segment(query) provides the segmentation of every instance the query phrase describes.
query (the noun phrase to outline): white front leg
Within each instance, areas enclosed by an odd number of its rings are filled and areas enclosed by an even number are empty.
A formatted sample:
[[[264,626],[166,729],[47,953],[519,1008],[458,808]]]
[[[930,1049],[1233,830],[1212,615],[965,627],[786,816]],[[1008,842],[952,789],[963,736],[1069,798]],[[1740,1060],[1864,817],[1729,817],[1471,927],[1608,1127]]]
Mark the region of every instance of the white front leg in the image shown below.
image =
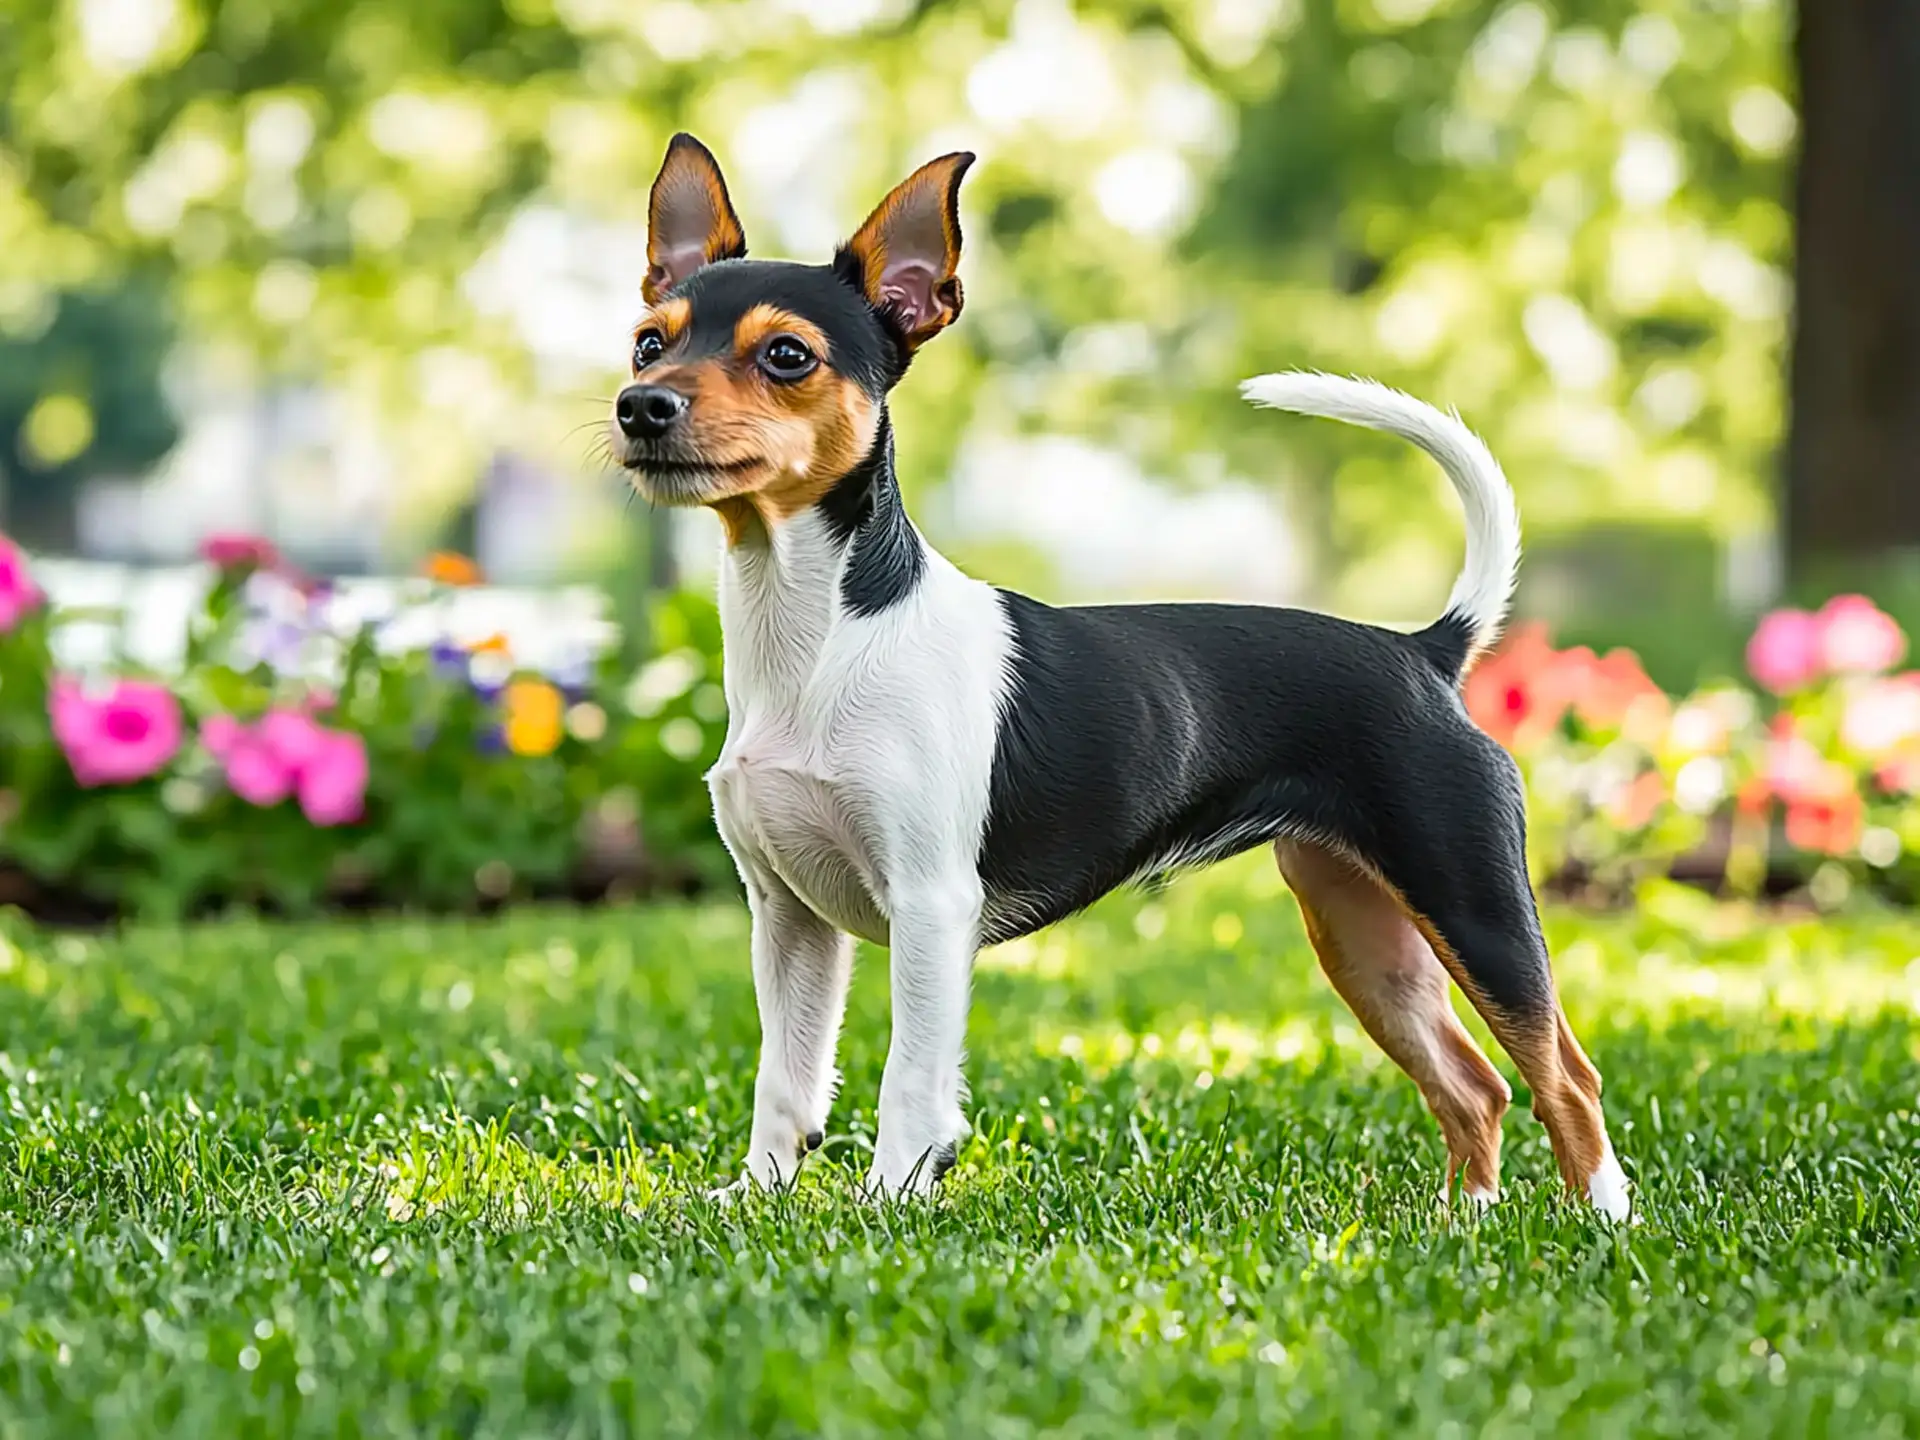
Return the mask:
[[[890,908],[892,1037],[880,1088],[878,1138],[867,1186],[876,1193],[926,1192],[953,1162],[955,1143],[966,1134],[962,1064],[972,965],[978,945],[981,898],[977,880],[971,875],[950,885],[895,888]]]
[[[804,1154],[820,1145],[838,1079],[833,1059],[845,1009],[852,962],[852,939],[812,912],[779,878],[759,866],[743,866],[752,918],[751,957],[762,1035],[746,1173],[765,1189],[793,1181]]]

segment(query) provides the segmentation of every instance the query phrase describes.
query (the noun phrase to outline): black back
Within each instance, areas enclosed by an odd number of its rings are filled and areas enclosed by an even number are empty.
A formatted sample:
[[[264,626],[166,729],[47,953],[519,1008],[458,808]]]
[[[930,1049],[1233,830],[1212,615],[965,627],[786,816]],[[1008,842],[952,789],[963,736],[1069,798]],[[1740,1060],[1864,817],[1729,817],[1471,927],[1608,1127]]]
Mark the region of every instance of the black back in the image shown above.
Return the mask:
[[[1398,808],[1376,779],[1404,767],[1366,763],[1371,756],[1407,755],[1426,744],[1438,713],[1470,728],[1453,687],[1413,638],[1312,612],[1257,606],[1162,604],[1054,608],[1002,591],[1018,654],[997,742],[980,870],[988,898],[987,944],[1032,931],[1074,912],[1130,878],[1223,858],[1287,834],[1337,840],[1371,855],[1380,818]]]

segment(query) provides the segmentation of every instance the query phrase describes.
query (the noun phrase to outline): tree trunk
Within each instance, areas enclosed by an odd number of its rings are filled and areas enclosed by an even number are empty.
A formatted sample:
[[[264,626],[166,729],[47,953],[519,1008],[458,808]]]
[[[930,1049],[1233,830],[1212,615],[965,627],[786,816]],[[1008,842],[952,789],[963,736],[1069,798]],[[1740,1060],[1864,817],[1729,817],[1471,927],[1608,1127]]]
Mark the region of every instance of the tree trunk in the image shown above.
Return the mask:
[[[1796,582],[1861,568],[1905,550],[1920,551],[1920,5],[1911,0],[1799,0],[1796,41],[1803,133],[1797,183],[1796,319],[1791,378],[1792,397],[1785,520],[1789,574]]]

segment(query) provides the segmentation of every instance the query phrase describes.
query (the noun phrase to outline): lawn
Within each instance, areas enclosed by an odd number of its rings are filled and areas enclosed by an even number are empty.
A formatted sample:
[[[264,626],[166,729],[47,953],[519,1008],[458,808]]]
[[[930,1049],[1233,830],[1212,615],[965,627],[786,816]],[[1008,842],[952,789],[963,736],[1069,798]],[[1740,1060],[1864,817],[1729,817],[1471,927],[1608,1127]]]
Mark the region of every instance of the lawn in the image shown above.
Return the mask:
[[[194,1436],[1029,1435],[1902,1435],[1920,1428],[1920,923],[1758,921],[1666,896],[1629,917],[1549,916],[1570,1013],[1608,1079],[1607,1107],[1641,1206],[1638,1225],[1613,1231],[1558,1197],[1543,1136],[1519,1100],[1508,1125],[1508,1198],[1483,1218],[1446,1217],[1435,1202],[1442,1147],[1412,1088],[1373,1053],[1317,974],[1292,905],[1262,867],[1237,864],[1154,897],[1117,899],[1058,932],[987,955],[976,980],[970,1068],[977,1132],[936,1202],[876,1209],[857,1200],[886,1040],[884,958],[865,956],[842,1053],[848,1079],[826,1149],[794,1194],[722,1208],[703,1198],[744,1144],[756,1034],[742,915],[730,907],[518,914],[485,923],[229,924],[101,938],[0,927],[0,1214],[0,1435]]]

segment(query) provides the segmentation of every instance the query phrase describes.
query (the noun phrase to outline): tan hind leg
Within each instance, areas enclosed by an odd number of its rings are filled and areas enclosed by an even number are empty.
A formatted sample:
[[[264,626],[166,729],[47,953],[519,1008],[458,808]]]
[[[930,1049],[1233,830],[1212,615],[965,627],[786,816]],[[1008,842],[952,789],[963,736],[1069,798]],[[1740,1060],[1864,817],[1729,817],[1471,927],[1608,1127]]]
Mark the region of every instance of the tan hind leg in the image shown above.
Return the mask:
[[[1309,844],[1283,840],[1274,847],[1281,872],[1300,903],[1308,934],[1330,982],[1380,1048],[1415,1081],[1440,1127],[1448,1149],[1447,1190],[1464,1171],[1464,1194],[1479,1201],[1498,1198],[1501,1118],[1510,1101],[1510,1088],[1458,1019],[1450,1003],[1447,975],[1427,940],[1396,897],[1376,879],[1334,852]]]
[[[1532,1111],[1546,1127],[1562,1177],[1569,1190],[1584,1196],[1611,1219],[1624,1220],[1631,1211],[1626,1178],[1611,1147],[1600,1103],[1601,1077],[1580,1046],[1556,998],[1549,1013],[1513,1013],[1484,1001],[1469,984],[1466,990],[1502,1047],[1508,1052],[1532,1093]]]
[[[1344,904],[1347,929],[1375,941],[1391,932],[1388,905],[1426,941],[1425,950],[1415,951],[1403,937],[1394,942],[1403,972],[1408,952],[1431,958],[1448,973],[1479,1012],[1532,1091],[1532,1111],[1545,1125],[1564,1181],[1609,1217],[1623,1220],[1631,1211],[1626,1178],[1609,1142],[1599,1102],[1600,1077],[1571,1033],[1560,1004],[1526,862],[1525,790],[1513,759],[1455,709],[1433,711],[1423,723],[1401,714],[1393,746],[1356,749],[1352,783],[1333,809],[1344,810],[1341,834],[1364,837],[1366,847],[1351,856],[1379,892],[1370,907],[1351,898],[1371,891],[1328,879],[1327,860],[1313,864],[1310,849],[1281,847],[1282,870],[1301,872],[1303,897],[1314,911]],[[1323,913],[1316,923],[1331,936],[1336,962],[1353,968],[1360,945],[1343,933],[1339,919]],[[1429,1027],[1425,1049],[1440,1050]],[[1442,1088],[1463,1088],[1457,1077]],[[1437,1013],[1430,998],[1423,1012]]]
[[[1531,1110],[1546,1128],[1565,1185],[1614,1220],[1626,1220],[1631,1210],[1627,1180],[1610,1144],[1600,1103],[1601,1077],[1575,1037],[1556,995],[1529,892],[1522,915],[1516,900],[1513,923],[1493,929],[1464,913],[1449,917],[1451,933],[1462,936],[1464,944],[1449,944],[1447,927],[1422,918],[1416,920],[1434,953],[1481,1015],[1532,1091]]]

